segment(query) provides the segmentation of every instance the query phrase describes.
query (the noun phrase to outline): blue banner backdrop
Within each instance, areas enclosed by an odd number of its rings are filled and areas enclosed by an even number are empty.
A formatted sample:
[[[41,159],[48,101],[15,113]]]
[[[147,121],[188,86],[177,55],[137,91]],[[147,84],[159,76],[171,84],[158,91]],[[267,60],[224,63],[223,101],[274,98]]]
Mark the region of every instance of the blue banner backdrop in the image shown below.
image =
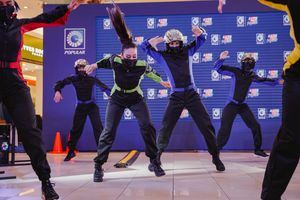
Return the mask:
[[[208,38],[206,42],[193,57],[193,71],[198,91],[211,117],[217,133],[220,125],[220,118],[228,96],[230,84],[230,77],[220,76],[213,68],[214,62],[218,57],[221,51],[226,50],[230,51],[230,58],[225,62],[230,65],[237,66],[244,53],[250,52],[255,54],[257,61],[256,73],[261,77],[280,78],[282,66],[293,45],[289,35],[289,22],[285,13],[277,12],[272,12],[254,1],[247,8],[237,0],[229,12],[222,15],[215,13],[215,2],[156,3],[148,4],[124,4],[120,5],[126,15],[126,21],[133,34],[137,44],[148,38],[156,36],[163,36],[167,29],[176,28],[182,31],[187,43],[193,40],[191,29],[192,25],[198,25],[206,29],[208,33]],[[53,103],[53,83],[73,73],[73,62],[79,58],[86,58],[92,63],[110,54],[116,54],[120,52],[120,44],[105,11],[106,5],[86,5],[81,7],[72,14],[66,27],[48,29],[44,30],[44,46],[45,50],[44,65],[44,133],[47,149],[52,147],[55,131],[61,131],[65,142],[72,123],[76,102],[73,86],[67,86],[63,91],[64,100],[59,104]],[[274,87],[256,84],[252,84],[247,101],[262,127],[263,135],[263,148],[270,149],[280,124],[281,114],[281,86]],[[169,148],[171,150],[200,149],[207,149],[199,130],[185,109],[174,131]],[[130,110],[126,110],[118,130],[116,141],[113,150],[143,149],[144,145],[140,135],[138,125]],[[146,78],[142,82],[143,91],[151,112],[152,119],[157,130],[161,127],[160,123],[167,103],[170,92],[154,82]],[[237,117],[234,124],[230,140],[225,148],[244,150],[253,148],[252,134],[241,119]],[[95,150],[95,144],[89,121],[78,145],[78,150],[85,151]],[[104,124],[105,110],[108,98],[97,88],[95,92],[96,101],[100,108],[100,113]],[[113,86],[112,71],[102,69],[97,71],[96,76],[109,86]],[[167,77],[153,59],[145,55],[139,47],[139,58],[144,59],[160,73],[166,81]],[[46,6],[47,11],[54,6]],[[248,12],[235,12],[240,9]],[[159,47],[164,49],[164,44]],[[205,5],[207,9],[203,9]]]

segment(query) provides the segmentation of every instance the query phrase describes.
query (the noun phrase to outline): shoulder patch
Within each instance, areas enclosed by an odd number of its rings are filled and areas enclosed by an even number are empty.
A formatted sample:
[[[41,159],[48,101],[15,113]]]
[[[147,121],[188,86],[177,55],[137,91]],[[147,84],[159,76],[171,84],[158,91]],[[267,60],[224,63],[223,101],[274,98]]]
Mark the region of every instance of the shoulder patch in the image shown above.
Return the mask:
[[[136,66],[144,67],[147,66],[147,62],[144,60],[137,60]]]
[[[120,57],[116,56],[114,59],[114,62],[121,64],[122,64],[122,59]]]

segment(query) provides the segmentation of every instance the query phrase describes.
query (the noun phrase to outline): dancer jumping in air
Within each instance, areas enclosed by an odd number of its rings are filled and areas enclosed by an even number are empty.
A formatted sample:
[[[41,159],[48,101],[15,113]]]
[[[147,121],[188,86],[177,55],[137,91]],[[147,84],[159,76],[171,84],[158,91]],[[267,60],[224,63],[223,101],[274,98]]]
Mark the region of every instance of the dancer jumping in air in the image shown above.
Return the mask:
[[[120,39],[122,46],[122,50],[120,55],[115,55],[103,59],[85,68],[88,74],[90,73],[98,68],[112,69],[114,73],[114,87],[112,88],[111,97],[107,107],[105,123],[105,127],[100,137],[98,148],[98,156],[94,159],[95,163],[94,182],[103,182],[103,174],[104,176],[102,165],[107,161],[109,153],[115,139],[117,128],[122,117],[124,111],[127,107],[132,111],[138,121],[140,128],[146,147],[146,156],[150,158],[149,170],[154,171],[156,176],[162,176],[166,174],[156,159],[157,155],[157,149],[155,140],[156,136],[156,131],[152,124],[149,111],[146,103],[143,97],[143,93],[140,86],[142,80],[145,75],[165,87],[170,87],[169,83],[163,81],[158,73],[146,63],[146,61],[137,59],[137,46],[133,42],[132,36],[126,25],[120,8],[114,3],[114,8],[108,9],[108,13],[114,27]]]
[[[164,38],[158,36],[148,40],[146,40],[142,43],[142,47],[145,52],[156,60],[158,63],[164,70],[170,80],[172,92],[170,99],[163,118],[162,127],[159,133],[157,144],[158,146],[158,161],[161,162],[160,158],[163,151],[167,148],[173,130],[184,108],[188,110],[205,139],[209,152],[212,156],[212,161],[215,165],[218,171],[224,171],[225,167],[219,157],[219,151],[216,143],[215,130],[212,124],[209,116],[196,90],[192,69],[192,56],[206,40],[207,34],[204,29],[194,26],[192,29],[196,40],[187,45],[183,45],[183,34],[178,30],[172,29],[166,32]],[[160,51],[157,49],[157,45],[162,42],[166,42],[166,50]]]
[[[55,92],[54,101],[57,103],[62,100],[61,90],[67,85],[71,84],[75,87],[77,98],[77,104],[73,120],[73,126],[70,132],[70,139],[68,142],[69,151],[64,161],[68,161],[76,156],[75,151],[77,143],[83,131],[83,130],[87,116],[89,116],[93,129],[95,140],[98,147],[99,138],[103,128],[98,107],[96,103],[94,98],[93,91],[95,85],[101,88],[101,90],[110,96],[110,89],[106,85],[96,78],[91,76],[87,75],[84,68],[88,63],[85,59],[80,59],[76,61],[74,66],[76,74],[68,77],[56,83],[54,88]]]
[[[65,24],[71,11],[75,9],[80,5],[79,0],[73,0],[67,5],[60,6],[50,12],[44,13],[33,18],[21,19],[16,18],[19,7],[15,0],[0,0],[0,85],[0,98],[6,107],[16,126],[23,143],[25,151],[29,156],[31,161],[32,166],[39,179],[42,183],[42,194],[44,199],[58,199],[59,195],[55,191],[49,179],[51,170],[46,158],[46,153],[42,139],[41,132],[36,125],[36,119],[35,112],[29,88],[26,84],[26,82],[23,77],[20,63],[21,61],[22,38],[25,33],[38,28],[58,26]]]
[[[252,132],[253,136],[255,149],[254,154],[263,157],[269,156],[261,149],[262,143],[262,136],[260,124],[259,124],[254,115],[245,101],[250,87],[252,82],[269,84],[270,85],[276,85],[280,82],[278,80],[266,78],[262,78],[255,74],[253,70],[255,66],[256,62],[251,54],[245,54],[241,61],[241,68],[234,67],[223,65],[224,61],[228,57],[229,53],[228,51],[225,51],[220,54],[220,58],[215,64],[214,68],[218,73],[232,77],[232,82],[229,96],[228,101],[224,109],[222,114],[221,125],[217,138],[217,145],[220,150],[226,145],[229,139],[233,123],[235,118],[237,114],[241,115],[248,128],[250,128]]]

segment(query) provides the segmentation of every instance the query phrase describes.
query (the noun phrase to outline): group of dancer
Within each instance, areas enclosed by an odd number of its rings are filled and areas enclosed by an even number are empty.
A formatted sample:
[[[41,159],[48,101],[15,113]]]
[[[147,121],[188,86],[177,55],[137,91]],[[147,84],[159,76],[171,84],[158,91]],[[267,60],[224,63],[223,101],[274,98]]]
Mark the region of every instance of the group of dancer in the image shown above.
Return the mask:
[[[222,52],[214,67],[219,73],[232,76],[232,87],[230,95],[222,116],[221,127],[217,138],[209,116],[196,90],[195,82],[192,71],[191,57],[205,42],[207,34],[204,29],[196,26],[191,28],[196,40],[187,45],[183,45],[183,35],[179,30],[173,29],[167,31],[164,37],[155,37],[144,41],[141,46],[145,53],[153,57],[168,76],[169,81],[163,81],[161,77],[146,61],[138,59],[137,47],[133,40],[131,33],[125,23],[123,13],[115,3],[113,8],[108,10],[108,14],[121,42],[121,54],[108,57],[90,65],[83,59],[77,60],[74,65],[76,74],[56,83],[54,88],[55,92],[54,100],[59,103],[62,99],[61,89],[66,85],[71,84],[75,87],[77,95],[77,105],[71,132],[71,137],[68,143],[69,151],[65,161],[72,159],[75,155],[76,145],[82,133],[87,116],[91,119],[97,146],[97,155],[95,160],[94,182],[102,182],[104,174],[102,166],[107,161],[109,153],[116,136],[117,129],[125,109],[129,108],[137,118],[141,133],[145,143],[145,152],[150,161],[148,169],[158,177],[166,174],[161,166],[161,155],[167,147],[174,128],[184,108],[188,109],[197,126],[204,137],[213,163],[218,171],[224,171],[225,167],[220,158],[220,151],[227,143],[234,119],[238,113],[252,131],[256,155],[267,157],[266,153],[261,149],[262,139],[260,126],[245,101],[251,82],[264,82],[272,85],[283,84],[283,81],[261,78],[254,74],[255,60],[251,54],[247,54],[243,57],[240,68],[231,67],[223,64],[229,53],[226,51]],[[67,20],[69,13],[78,7],[82,1],[76,0],[71,0],[70,4],[58,7],[52,11],[30,19],[18,19],[17,14],[19,7],[15,0],[0,0],[0,99],[6,107],[14,122],[22,139],[25,151],[29,155],[33,168],[42,184],[42,194],[45,199],[55,199],[59,198],[50,181],[50,170],[41,136],[41,131],[36,128],[35,113],[28,86],[23,78],[20,65],[23,34],[36,28],[63,25]],[[263,184],[262,200],[276,200],[281,198],[296,167],[299,160],[300,151],[299,126],[296,119],[299,119],[300,107],[298,102],[300,98],[300,53],[299,2],[290,0],[259,0],[262,4],[288,12],[291,22],[291,35],[295,42],[295,49],[288,58],[284,66],[283,117],[280,131],[275,141],[267,167]],[[156,143],[156,131],[152,124],[148,107],[143,97],[143,93],[140,85],[144,75],[172,91],[163,119],[162,126]],[[92,93],[94,85],[99,86],[109,97],[106,113],[104,129],[101,122],[98,106],[95,104]],[[114,76],[114,85],[111,89],[90,74],[98,68],[112,69]],[[166,49],[162,51],[157,49],[157,44],[166,42]],[[220,0],[218,9],[221,13],[224,1]]]

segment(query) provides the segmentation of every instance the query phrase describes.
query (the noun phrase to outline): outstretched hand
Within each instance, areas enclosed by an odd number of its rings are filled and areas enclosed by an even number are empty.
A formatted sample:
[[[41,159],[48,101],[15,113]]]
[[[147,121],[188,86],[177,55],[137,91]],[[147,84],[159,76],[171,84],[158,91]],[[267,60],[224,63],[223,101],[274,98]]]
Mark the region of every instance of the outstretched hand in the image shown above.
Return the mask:
[[[86,1],[84,0],[71,0],[71,1],[68,5],[68,9],[72,11],[78,8],[80,4],[84,3]]]
[[[221,13],[223,13],[223,9],[222,11],[223,7],[223,0],[219,0],[218,8],[218,12]]]
[[[223,51],[220,55],[220,59],[227,59],[229,56],[229,52],[227,51]]]
[[[54,99],[55,103],[59,103],[63,98],[60,92],[58,90],[55,94]]]
[[[193,26],[192,28],[193,36],[198,37],[203,34],[204,30],[203,32],[203,28],[202,30],[201,28],[197,26]]]
[[[163,42],[164,42],[164,38],[159,36],[157,36],[155,37],[148,40],[150,41],[148,41],[151,46],[156,50],[158,50],[157,47],[157,45]]]
[[[94,72],[97,68],[97,64],[93,64],[89,65],[86,65],[84,69],[87,74],[89,75]]]
[[[166,81],[161,81],[160,83],[163,87],[167,88],[171,88],[171,86],[170,82]]]

